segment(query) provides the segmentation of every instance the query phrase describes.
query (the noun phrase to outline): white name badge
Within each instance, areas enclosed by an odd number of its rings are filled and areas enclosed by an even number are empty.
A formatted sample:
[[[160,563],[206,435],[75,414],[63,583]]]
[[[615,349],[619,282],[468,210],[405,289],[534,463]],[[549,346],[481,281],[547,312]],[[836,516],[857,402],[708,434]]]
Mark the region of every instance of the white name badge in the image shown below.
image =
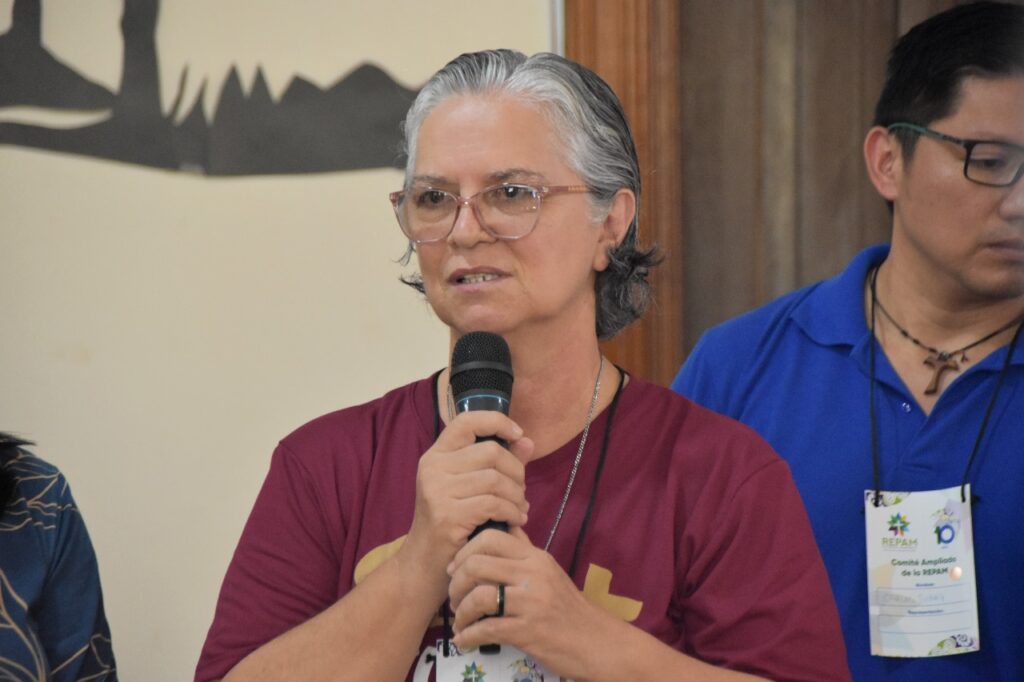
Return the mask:
[[[415,681],[426,680],[430,670],[436,660],[436,682],[571,682],[549,672],[539,663],[515,647],[503,644],[497,654],[483,654],[478,650],[462,653],[450,641],[448,656],[444,655],[443,641],[438,641],[435,650],[426,649],[420,658],[414,678]]]
[[[874,506],[874,490],[865,491],[865,506],[871,655],[893,657],[930,657],[972,652],[980,649],[976,584],[973,550],[970,487],[966,489],[967,502],[961,502],[961,487],[957,486],[942,490],[909,493],[882,491],[880,506]]]

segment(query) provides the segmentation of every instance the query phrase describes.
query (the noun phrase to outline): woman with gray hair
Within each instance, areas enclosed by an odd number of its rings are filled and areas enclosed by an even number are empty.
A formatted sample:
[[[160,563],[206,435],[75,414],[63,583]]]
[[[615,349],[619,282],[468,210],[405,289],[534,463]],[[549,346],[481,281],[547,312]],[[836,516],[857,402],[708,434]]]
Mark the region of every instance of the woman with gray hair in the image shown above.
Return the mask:
[[[755,434],[607,362],[598,345],[641,315],[650,296],[646,276],[656,254],[638,247],[639,166],[622,106],[607,84],[587,69],[558,56],[500,50],[461,55],[438,72],[420,92],[405,121],[408,158],[404,187],[391,195],[399,225],[417,259],[419,275],[409,279],[451,331],[451,345],[482,331],[506,340],[514,375],[509,412],[455,410],[451,366],[367,404],[325,415],[282,440],[226,576],[195,679],[536,680],[749,679],[752,674],[779,680],[848,680],[835,606],[805,514],[785,465]]]

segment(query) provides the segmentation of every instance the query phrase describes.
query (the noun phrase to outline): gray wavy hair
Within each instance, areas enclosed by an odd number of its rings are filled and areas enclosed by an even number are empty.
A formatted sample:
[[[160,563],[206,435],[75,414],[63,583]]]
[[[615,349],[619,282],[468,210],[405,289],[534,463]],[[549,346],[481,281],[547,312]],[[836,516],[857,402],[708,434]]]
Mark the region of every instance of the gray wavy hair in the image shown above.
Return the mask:
[[[600,339],[610,338],[642,315],[650,301],[649,269],[660,262],[657,246],[644,250],[638,245],[638,223],[641,186],[639,167],[634,141],[620,101],[608,84],[589,69],[555,54],[539,53],[529,57],[517,51],[503,49],[461,54],[433,75],[418,94],[408,113],[404,124],[406,163],[405,184],[408,189],[415,165],[418,134],[425,119],[441,102],[455,95],[502,93],[539,105],[561,140],[565,140],[566,162],[580,176],[591,191],[589,195],[596,219],[606,216],[617,191],[624,188],[633,191],[637,199],[636,211],[621,243],[609,251],[610,266],[595,276],[596,332]],[[425,291],[421,275],[417,274],[401,280],[421,292]],[[414,249],[411,243],[402,262],[407,263]]]

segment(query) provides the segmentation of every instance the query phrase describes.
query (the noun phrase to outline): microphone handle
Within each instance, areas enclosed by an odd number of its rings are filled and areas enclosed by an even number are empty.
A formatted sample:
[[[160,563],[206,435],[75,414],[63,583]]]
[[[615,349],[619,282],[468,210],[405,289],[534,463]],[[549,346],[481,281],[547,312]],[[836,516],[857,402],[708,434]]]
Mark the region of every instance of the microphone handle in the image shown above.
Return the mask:
[[[482,531],[489,529],[496,529],[504,532],[508,532],[508,524],[502,521],[498,521],[491,519],[476,527],[468,538],[471,540]],[[486,643],[479,646],[479,650],[482,654],[489,655],[494,655],[500,653],[501,649],[500,644],[494,643]],[[506,449],[508,445],[506,441],[496,436],[478,436],[475,442],[494,441]],[[490,616],[484,616],[485,619]]]
[[[469,537],[470,540],[483,531],[489,529],[496,529],[504,532],[508,532],[508,524],[502,521],[488,520],[474,529]],[[504,440],[496,436],[477,436],[476,442],[492,441],[496,442],[504,448],[508,448],[508,443]]]

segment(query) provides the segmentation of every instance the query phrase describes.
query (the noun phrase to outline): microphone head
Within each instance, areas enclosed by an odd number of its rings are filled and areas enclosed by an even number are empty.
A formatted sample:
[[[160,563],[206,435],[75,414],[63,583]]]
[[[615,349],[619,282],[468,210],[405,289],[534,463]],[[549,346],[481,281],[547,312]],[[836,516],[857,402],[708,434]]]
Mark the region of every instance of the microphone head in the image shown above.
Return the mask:
[[[494,392],[504,399],[506,405],[511,393],[513,381],[510,351],[506,342],[501,336],[488,332],[470,332],[457,340],[452,354],[450,383],[457,406],[465,397],[477,394]]]

